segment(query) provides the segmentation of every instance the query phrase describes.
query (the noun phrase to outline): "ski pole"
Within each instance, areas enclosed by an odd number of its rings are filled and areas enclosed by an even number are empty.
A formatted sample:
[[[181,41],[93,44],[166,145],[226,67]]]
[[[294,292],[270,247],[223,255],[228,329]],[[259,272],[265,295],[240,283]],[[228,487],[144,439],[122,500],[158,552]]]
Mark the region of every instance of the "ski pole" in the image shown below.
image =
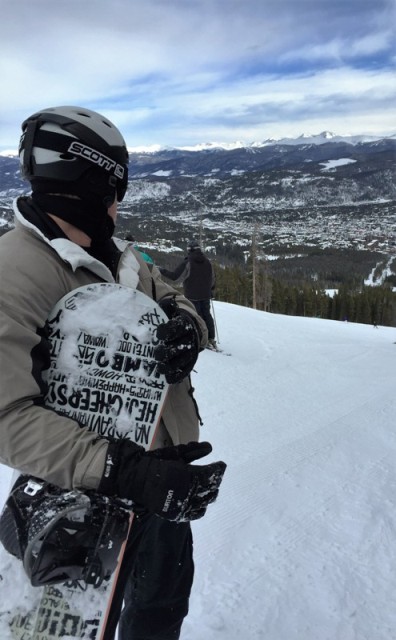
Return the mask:
[[[215,328],[215,332],[217,340],[218,343],[220,344],[219,336],[218,331],[216,319],[214,308],[213,300],[211,298],[211,305],[214,322]]]

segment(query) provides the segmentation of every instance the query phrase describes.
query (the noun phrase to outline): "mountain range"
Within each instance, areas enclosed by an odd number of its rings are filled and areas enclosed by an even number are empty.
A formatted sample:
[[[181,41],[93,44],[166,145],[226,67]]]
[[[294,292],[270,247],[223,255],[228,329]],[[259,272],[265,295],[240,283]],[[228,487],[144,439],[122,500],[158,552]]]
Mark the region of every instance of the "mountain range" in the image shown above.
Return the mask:
[[[119,225],[121,232],[132,232],[141,240],[148,238],[159,248],[165,246],[172,251],[175,246],[203,229],[207,243],[218,247],[219,243],[231,246],[249,246],[255,225],[259,224],[267,238],[265,247],[291,247],[299,245],[346,248],[375,248],[387,253],[395,247],[396,199],[396,137],[340,136],[327,132],[314,136],[306,134],[294,139],[268,140],[246,146],[236,143],[225,148],[214,142],[194,148],[171,148],[129,149],[129,186],[126,197],[120,206]],[[0,234],[12,226],[11,198],[28,189],[28,184],[21,180],[18,160],[15,154],[4,152],[0,157]]]
[[[255,199],[253,208],[291,207],[304,205],[346,203],[383,199],[392,200],[396,198],[395,162],[396,154],[396,140],[394,136],[370,140],[362,136],[341,137],[326,131],[317,136],[304,136],[272,142],[254,143],[249,146],[235,146],[228,149],[212,144],[197,150],[177,148],[164,148],[153,151],[130,151],[129,175],[131,184],[126,201],[150,200],[197,190],[201,200],[207,201],[206,205],[230,204],[230,199]],[[18,159],[15,154],[0,155],[0,198],[11,197],[22,190],[26,190],[26,183],[20,179]]]
[[[254,191],[261,201],[266,201],[271,196],[286,198],[288,206],[293,204],[287,196],[288,187],[302,196],[316,186],[325,194],[324,199],[333,202],[335,193],[342,185],[342,198],[352,202],[358,199],[370,200],[379,198],[392,199],[396,196],[395,179],[396,137],[341,136],[328,132],[313,136],[305,134],[296,139],[268,140],[244,146],[240,143],[225,145],[210,143],[195,147],[142,149],[130,150],[129,178],[131,182],[139,180],[168,186],[162,192],[168,195],[173,191],[184,191],[181,177],[190,190],[192,181],[197,181],[197,187],[213,186],[217,180],[220,196],[223,201],[221,183],[226,186],[226,191],[249,192]],[[11,196],[27,187],[20,177],[18,158],[13,152],[3,152],[0,156],[0,197]],[[132,188],[130,195],[135,201],[138,195],[145,196],[140,184],[137,189]],[[353,187],[348,194],[347,184],[353,182]],[[161,192],[157,187],[153,192]]]
[[[342,136],[328,131],[324,131],[318,134],[314,134],[304,133],[296,138],[291,138],[287,137],[278,139],[274,138],[269,138],[263,141],[257,141],[247,144],[243,141],[225,142],[207,142],[194,145],[176,147],[181,150],[192,151],[198,151],[218,149],[231,150],[239,148],[258,148],[280,144],[290,145],[309,144],[314,144],[319,145],[328,142],[345,142],[349,144],[355,144],[365,142],[372,142],[381,139],[385,137],[396,138],[396,133],[392,136],[354,135],[346,135]],[[129,152],[155,152],[167,149],[171,149],[174,147],[162,147],[159,145],[150,145],[152,146],[131,147]]]

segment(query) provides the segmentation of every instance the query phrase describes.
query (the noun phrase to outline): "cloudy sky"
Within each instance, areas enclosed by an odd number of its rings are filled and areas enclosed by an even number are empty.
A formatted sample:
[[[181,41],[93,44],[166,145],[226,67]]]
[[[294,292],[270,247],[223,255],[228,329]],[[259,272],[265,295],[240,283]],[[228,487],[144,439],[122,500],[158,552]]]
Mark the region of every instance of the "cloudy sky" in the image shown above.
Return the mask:
[[[119,125],[129,147],[154,145],[183,146],[209,141],[231,142],[239,139],[246,143],[328,130],[338,134],[394,134],[396,130],[396,0],[0,0],[0,82],[2,98],[0,102],[0,149],[17,148],[21,120],[42,107],[65,104],[84,106],[101,112]]]

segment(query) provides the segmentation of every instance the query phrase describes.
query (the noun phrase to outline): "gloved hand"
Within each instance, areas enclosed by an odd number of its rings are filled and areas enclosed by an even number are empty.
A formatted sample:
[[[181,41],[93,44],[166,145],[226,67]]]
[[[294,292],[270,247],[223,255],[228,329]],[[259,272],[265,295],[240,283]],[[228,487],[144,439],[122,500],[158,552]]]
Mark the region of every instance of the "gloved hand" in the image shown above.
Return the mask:
[[[209,442],[190,442],[187,444],[175,445],[152,450],[146,453],[151,456],[166,460],[181,460],[186,463],[190,463],[206,456],[212,451],[212,447]]]
[[[168,316],[170,318],[168,322],[162,324],[157,327],[157,338],[161,341],[154,351],[154,356],[158,363],[158,371],[164,374],[168,383],[173,384],[179,382],[191,372],[197,359],[200,348],[200,343],[201,337],[199,328],[194,318],[189,312],[179,308],[173,298],[166,298],[160,305]]]
[[[201,518],[205,513],[208,505],[216,499],[226,466],[222,461],[201,466],[193,465],[189,463],[210,453],[213,447],[207,442],[168,447],[147,452],[141,447],[127,440],[119,440],[109,444],[105,470],[98,490],[108,495],[114,495],[131,500],[137,505],[144,508],[149,512],[171,521],[184,522]]]

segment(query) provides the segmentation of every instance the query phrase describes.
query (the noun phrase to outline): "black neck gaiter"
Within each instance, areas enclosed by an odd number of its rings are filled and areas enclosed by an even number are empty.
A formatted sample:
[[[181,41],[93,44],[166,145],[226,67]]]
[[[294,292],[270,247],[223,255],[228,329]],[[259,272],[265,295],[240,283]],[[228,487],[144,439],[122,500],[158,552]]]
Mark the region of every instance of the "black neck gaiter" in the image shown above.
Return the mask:
[[[102,242],[111,238],[114,232],[114,223],[112,219],[108,214],[108,210],[100,198],[71,198],[64,195],[54,195],[34,190],[31,197],[34,203],[44,211],[50,213],[71,224],[88,235],[94,242]]]
[[[19,198],[19,207],[25,218],[31,222],[41,230],[45,236],[51,239],[63,237],[68,238],[58,225],[49,217],[37,201],[42,199],[36,197],[33,202],[28,198]],[[117,268],[121,253],[117,248],[111,237],[99,238],[94,237],[91,242],[91,247],[82,247],[87,253],[107,266],[116,278]],[[60,218],[71,222],[70,216],[67,218],[54,212]],[[107,214],[107,216],[112,224],[112,219]],[[69,198],[69,202],[79,202],[74,201]]]

